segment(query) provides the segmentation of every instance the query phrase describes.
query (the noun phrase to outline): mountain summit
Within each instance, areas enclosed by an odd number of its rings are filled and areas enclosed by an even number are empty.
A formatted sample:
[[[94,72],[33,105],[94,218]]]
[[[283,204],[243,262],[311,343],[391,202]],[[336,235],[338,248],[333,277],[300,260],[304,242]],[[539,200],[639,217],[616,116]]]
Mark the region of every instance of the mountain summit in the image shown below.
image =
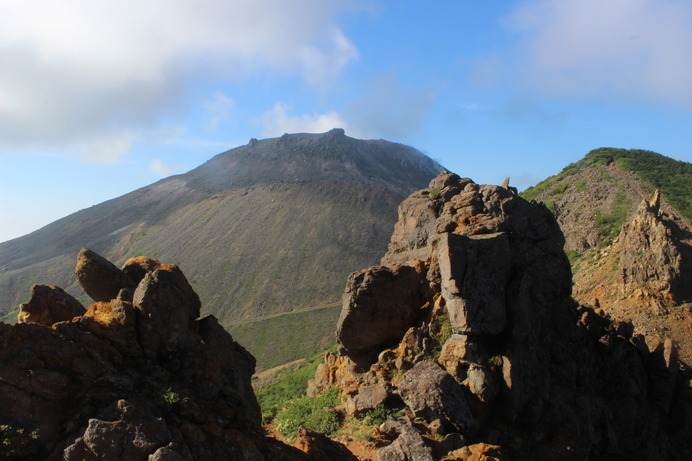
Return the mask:
[[[321,134],[286,134],[277,138],[255,141],[220,154],[186,174],[174,176],[71,215],[26,236],[0,244],[0,319],[14,321],[19,303],[27,300],[32,282],[61,285],[71,294],[79,293],[71,258],[84,246],[119,264],[130,258],[145,254],[177,263],[186,273],[207,309],[225,325],[253,318],[319,307],[338,302],[346,275],[359,267],[375,263],[384,253],[396,217],[396,207],[406,195],[426,185],[443,167],[411,147],[382,140],[360,140],[349,137],[340,128]]]

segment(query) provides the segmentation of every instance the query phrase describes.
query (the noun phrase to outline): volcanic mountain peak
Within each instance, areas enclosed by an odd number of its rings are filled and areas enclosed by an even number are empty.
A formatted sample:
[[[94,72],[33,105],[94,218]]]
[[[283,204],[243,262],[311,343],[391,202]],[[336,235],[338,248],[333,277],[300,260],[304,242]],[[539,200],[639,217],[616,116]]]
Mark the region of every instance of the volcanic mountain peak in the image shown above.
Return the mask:
[[[280,137],[261,140],[251,139],[249,143],[220,154],[186,175],[195,185],[212,191],[280,182],[329,181],[354,181],[369,184],[385,185],[386,188],[402,195],[410,193],[409,181],[421,181],[421,175],[432,177],[441,171],[441,166],[415,149],[404,145],[381,140],[359,140],[346,136],[344,130],[336,128],[323,134],[285,134]]]
[[[60,285],[73,295],[80,293],[71,267],[71,257],[86,246],[120,265],[130,257],[145,255],[176,262],[185,269],[207,309],[225,326],[255,318],[334,305],[339,300],[346,275],[359,267],[375,263],[384,254],[396,215],[396,207],[409,193],[426,185],[443,168],[413,148],[381,140],[360,140],[347,137],[343,130],[336,129],[322,134],[287,134],[274,139],[256,140],[218,155],[189,173],[174,176],[69,216],[31,234],[0,245],[0,319],[14,321],[18,305],[25,300],[33,283]],[[306,334],[317,342],[310,347],[322,347],[331,333],[314,328]],[[247,346],[264,361],[250,341]]]

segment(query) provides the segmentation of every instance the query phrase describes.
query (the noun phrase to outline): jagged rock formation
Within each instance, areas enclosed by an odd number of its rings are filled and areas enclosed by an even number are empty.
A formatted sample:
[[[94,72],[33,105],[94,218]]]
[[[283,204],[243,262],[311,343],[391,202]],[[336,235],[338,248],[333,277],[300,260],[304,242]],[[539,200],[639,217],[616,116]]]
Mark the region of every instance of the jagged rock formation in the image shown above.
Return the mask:
[[[120,266],[129,258],[146,255],[180,265],[201,299],[203,314],[213,314],[224,327],[278,314],[321,308],[339,303],[344,279],[354,270],[376,263],[385,253],[399,203],[414,190],[424,187],[443,167],[411,147],[382,140],[360,140],[346,136],[343,130],[335,129],[323,134],[289,134],[276,138],[254,141],[220,154],[188,173],[177,175],[61,219],[29,235],[0,244],[0,320],[12,322],[32,283],[54,283],[75,297],[81,297],[80,283],[88,286],[88,280],[77,280],[74,270],[74,255],[85,245]],[[279,358],[273,346],[254,343],[262,326],[231,329],[258,358],[259,366],[265,368],[295,360],[333,340],[332,322],[338,317],[338,307],[332,307],[328,330],[309,323]],[[103,301],[116,296],[97,283],[95,289],[104,290]]]
[[[432,181],[429,188],[415,193],[399,206],[399,218],[382,266],[359,272],[350,278],[337,331],[342,348],[339,356],[328,354],[309,387],[310,394],[330,386],[341,386],[343,395],[357,399],[362,387],[383,386],[392,397],[397,397],[416,424],[391,423],[381,430],[400,434],[391,445],[380,449],[379,459],[411,459],[400,446],[416,438],[410,431],[415,431],[430,454],[420,459],[491,459],[508,456],[514,459],[688,459],[692,454],[692,396],[689,373],[676,360],[672,341],[649,349],[644,338],[632,334],[631,324],[613,322],[588,308],[578,305],[571,297],[571,271],[563,249],[564,237],[547,207],[521,199],[513,188],[475,184],[469,179],[446,172]],[[380,331],[379,338],[363,349],[359,328],[378,330],[367,321],[396,318],[396,308],[404,312],[397,321],[409,322],[407,331],[397,325],[395,339]],[[406,286],[393,273],[415,273]],[[379,309],[377,300],[387,300],[388,293],[398,300]],[[457,440],[462,446],[441,445],[442,437]],[[392,290],[414,294],[409,304]]]
[[[14,439],[13,455],[0,446],[0,458],[9,459],[168,461],[189,460],[314,460],[296,449],[264,436],[260,423],[259,408],[250,384],[255,365],[255,359],[223,329],[214,316],[200,317],[200,300],[178,267],[147,258],[129,260],[122,270],[88,249],[83,249],[78,258],[77,271],[86,291],[97,300],[87,310],[57,287],[35,286],[31,303],[23,307],[17,325],[0,324],[0,424],[16,432],[37,430],[37,439],[23,444]]]
[[[31,291],[31,298],[29,302],[20,305],[20,310],[17,321],[19,323],[35,323],[45,325],[50,325],[62,321],[68,321],[77,316],[84,314],[85,309],[81,303],[61,288],[53,285],[33,285]]]
[[[631,220],[623,225],[620,234],[611,245],[601,251],[589,256],[575,276],[575,298],[581,302],[598,308],[619,321],[627,321],[633,324],[635,334],[644,334],[652,348],[669,337],[675,341],[682,361],[689,365],[692,361],[692,281],[692,227],[685,219],[661,209],[660,195],[657,190],[651,199],[643,199]]]

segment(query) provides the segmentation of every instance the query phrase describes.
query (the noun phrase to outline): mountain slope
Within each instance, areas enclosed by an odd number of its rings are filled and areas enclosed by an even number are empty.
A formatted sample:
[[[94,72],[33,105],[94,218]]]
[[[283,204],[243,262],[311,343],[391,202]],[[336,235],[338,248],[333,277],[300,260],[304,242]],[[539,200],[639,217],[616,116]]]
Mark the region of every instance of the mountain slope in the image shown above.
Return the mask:
[[[668,337],[676,343],[682,362],[692,365],[692,269],[692,226],[689,221],[692,198],[692,165],[646,151],[603,148],[592,151],[583,159],[567,167],[560,173],[523,192],[524,197],[542,201],[555,215],[566,238],[565,248],[572,262],[575,300],[607,314],[617,320],[631,324],[634,333],[645,335],[651,349]]]
[[[692,219],[692,164],[675,160],[650,151],[609,148],[591,150],[583,159],[564,168],[558,175],[552,176],[527,189],[520,194],[524,199],[541,201],[553,212],[565,234],[566,242],[565,248],[572,259],[589,249],[608,246],[618,234],[622,225],[631,218],[642,199],[650,197],[656,188],[662,191],[662,207],[666,211],[688,220]]]
[[[424,186],[442,167],[413,148],[380,140],[361,141],[348,137],[339,128],[323,134],[296,134],[258,141],[224,152],[189,173],[175,176],[69,216],[24,237],[0,244],[0,317],[12,322],[18,303],[28,298],[31,283],[48,283],[65,286],[70,293],[78,293],[74,275],[74,254],[86,246],[119,264],[131,257],[143,254],[175,262],[183,268],[206,307],[206,313],[214,313],[224,325],[261,316],[304,309],[339,301],[345,276],[362,265],[374,263],[384,253],[396,215],[396,205],[410,192]]]

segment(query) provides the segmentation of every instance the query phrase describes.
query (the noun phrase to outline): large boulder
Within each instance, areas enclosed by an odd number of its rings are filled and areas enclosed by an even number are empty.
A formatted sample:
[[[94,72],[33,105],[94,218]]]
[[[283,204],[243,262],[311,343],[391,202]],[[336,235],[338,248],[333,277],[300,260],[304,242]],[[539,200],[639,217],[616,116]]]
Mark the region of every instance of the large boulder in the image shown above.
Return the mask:
[[[33,285],[31,289],[32,296],[29,302],[20,305],[20,310],[17,321],[19,323],[36,323],[44,325],[51,325],[58,322],[72,320],[73,318],[84,314],[85,310],[84,306],[72,296],[59,287],[52,285]]]
[[[148,272],[140,282],[133,295],[133,304],[137,310],[141,335],[141,343],[146,353],[151,354],[156,353],[165,354],[178,349],[190,349],[194,347],[197,340],[197,325],[195,321],[200,315],[201,304],[198,296],[189,284],[181,270],[176,265],[164,265],[159,267],[152,272]]]
[[[163,419],[148,416],[134,405],[124,400],[120,400],[112,408],[104,412],[103,419],[90,419],[82,435],[64,450],[64,460],[74,460],[93,461],[106,459],[136,461],[146,461],[149,456],[172,441],[173,437],[169,431]]]
[[[377,450],[377,461],[433,461],[432,452],[430,448],[426,446],[421,435],[413,426],[411,422],[406,416],[402,418],[390,418],[379,428],[380,432],[390,436],[394,435],[397,438],[390,444]]]
[[[123,289],[134,290],[136,285],[134,280],[106,259],[89,249],[83,248],[79,253],[77,259],[76,269],[75,269],[78,281],[83,290],[95,301],[102,301],[106,302],[117,297],[118,293]]]
[[[312,431],[301,426],[299,429],[293,446],[306,453],[311,461],[358,461],[358,458],[351,453],[343,444],[332,440],[323,434]]]
[[[382,350],[398,342],[406,332],[420,318],[422,301],[422,277],[419,271],[411,266],[399,266],[392,268],[376,266],[352,274],[349,278],[343,300],[343,306],[337,326],[337,339],[352,360],[366,367],[373,363]]]
[[[387,390],[384,386],[376,385],[372,385],[368,386],[361,386],[358,390],[357,394],[348,398],[346,402],[346,410],[348,415],[353,416],[360,416],[369,411],[374,409],[378,406],[384,404],[388,396]]]
[[[451,428],[463,434],[468,432],[473,428],[474,420],[466,400],[462,386],[450,375],[436,363],[432,361],[424,360],[416,364],[406,375],[398,387],[400,395],[408,407],[413,411],[416,416],[422,417],[429,421],[433,421],[439,419],[443,421]]]

